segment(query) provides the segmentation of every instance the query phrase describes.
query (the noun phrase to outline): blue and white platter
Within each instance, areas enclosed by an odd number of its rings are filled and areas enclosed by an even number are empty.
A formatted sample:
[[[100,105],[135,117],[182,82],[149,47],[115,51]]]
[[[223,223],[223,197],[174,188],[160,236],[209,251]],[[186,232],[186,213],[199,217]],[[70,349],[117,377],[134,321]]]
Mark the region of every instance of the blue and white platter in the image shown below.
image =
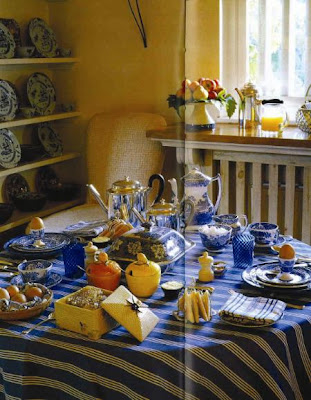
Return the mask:
[[[28,29],[29,35],[32,42],[38,52],[41,56],[50,58],[56,56],[57,52],[58,46],[55,35],[52,29],[47,24],[43,19],[39,18],[34,18],[29,22]]]
[[[57,285],[58,284],[62,281],[62,276],[56,273],[51,272],[49,276],[44,282],[39,282],[41,283],[48,288],[50,288]],[[21,274],[18,274],[13,277],[10,282],[12,285],[23,286],[25,285],[25,283]]]
[[[61,139],[57,132],[51,127],[49,123],[43,123],[39,125],[37,129],[38,137],[41,143],[45,150],[49,155],[53,157],[62,155],[63,151],[63,147]]]
[[[245,282],[254,287],[268,290],[279,291],[283,292],[286,291],[290,292],[295,291],[306,291],[311,289],[311,281],[307,282],[301,285],[294,285],[282,284],[274,284],[262,281],[258,279],[257,272],[257,267],[251,267],[246,269],[242,273],[242,278]]]
[[[13,120],[14,119],[19,106],[18,98],[16,90],[12,83],[8,81],[4,80],[0,80],[0,122]]]
[[[47,258],[52,257],[57,255],[61,252],[63,248],[69,244],[71,240],[69,236],[59,233],[46,233],[42,240],[45,246],[35,247],[34,244],[34,238],[30,235],[25,235],[14,238],[10,240],[4,244],[4,250],[8,251],[15,257],[20,259],[23,258],[31,259],[40,258]]]
[[[256,274],[258,279],[264,284],[281,286],[288,287],[298,287],[305,286],[311,281],[311,275],[305,268],[295,267],[290,274],[292,279],[289,281],[285,281],[279,278],[281,271],[279,264],[270,264],[256,267]]]
[[[13,36],[7,27],[1,22],[0,23],[0,59],[9,59],[14,57],[16,45],[15,41]]]
[[[29,77],[27,83],[27,93],[28,99],[31,105],[35,110],[36,113],[40,115],[48,115],[52,114],[55,108],[56,104],[56,96],[55,89],[51,81],[48,76],[42,73],[36,72]]]
[[[0,165],[5,168],[12,168],[17,165],[21,158],[21,148],[19,143],[15,135],[9,130],[5,128],[6,129],[0,129]]]

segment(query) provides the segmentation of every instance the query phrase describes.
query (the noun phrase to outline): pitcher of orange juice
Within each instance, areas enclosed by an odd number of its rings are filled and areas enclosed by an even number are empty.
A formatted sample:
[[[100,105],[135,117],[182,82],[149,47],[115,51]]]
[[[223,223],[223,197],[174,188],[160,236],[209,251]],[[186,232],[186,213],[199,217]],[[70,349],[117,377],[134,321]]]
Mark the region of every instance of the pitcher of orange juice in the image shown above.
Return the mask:
[[[268,131],[279,132],[283,131],[283,129],[288,123],[288,117],[285,109],[283,105],[283,101],[278,99],[274,99],[270,100],[262,100],[261,119],[261,131]]]

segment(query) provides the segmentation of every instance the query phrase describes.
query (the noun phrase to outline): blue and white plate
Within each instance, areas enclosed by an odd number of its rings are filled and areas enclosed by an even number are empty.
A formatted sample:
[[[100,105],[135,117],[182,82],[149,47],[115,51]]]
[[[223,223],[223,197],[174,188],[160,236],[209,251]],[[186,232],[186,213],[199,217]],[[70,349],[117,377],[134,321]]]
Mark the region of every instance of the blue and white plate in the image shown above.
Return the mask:
[[[39,282],[41,283],[48,288],[50,288],[57,285],[58,284],[62,281],[62,276],[56,273],[51,272],[47,280],[44,282]],[[25,283],[21,274],[18,274],[12,278],[10,282],[12,285],[23,286],[25,285]]]
[[[45,150],[49,155],[53,157],[62,155],[63,151],[63,147],[61,139],[57,132],[51,127],[49,123],[43,123],[39,125],[37,129],[38,137],[41,143]]]
[[[256,274],[258,279],[264,284],[274,285],[288,287],[298,286],[296,287],[304,286],[309,283],[311,279],[311,275],[305,268],[295,267],[291,273],[292,280],[288,281],[285,281],[279,278],[281,271],[279,264],[270,264],[256,267]]]
[[[6,129],[0,129],[0,165],[5,168],[12,168],[17,165],[21,158],[21,148],[19,143],[16,137],[10,130]]]
[[[56,96],[55,89],[51,81],[47,75],[40,73],[36,72],[29,77],[27,83],[27,96],[29,101],[31,105],[35,110],[37,114],[42,115],[48,115],[52,114],[55,108],[56,104]]]
[[[19,103],[17,93],[15,88],[11,82],[4,80],[0,80],[0,121],[9,121],[14,119],[18,109]]]
[[[0,23],[0,58],[3,59],[7,59],[12,58],[14,57],[16,44],[13,36],[7,27],[1,22]]]
[[[44,57],[49,57],[47,58],[55,57],[57,54],[58,44],[55,35],[53,31],[42,18],[33,18],[29,23],[28,30],[30,38],[38,53]]]

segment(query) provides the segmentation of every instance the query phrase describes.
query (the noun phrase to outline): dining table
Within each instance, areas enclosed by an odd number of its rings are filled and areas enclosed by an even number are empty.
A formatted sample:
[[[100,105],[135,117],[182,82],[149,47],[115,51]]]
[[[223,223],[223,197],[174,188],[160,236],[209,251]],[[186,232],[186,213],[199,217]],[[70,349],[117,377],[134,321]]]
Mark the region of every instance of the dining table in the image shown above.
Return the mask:
[[[211,296],[212,318],[209,322],[201,319],[199,323],[191,323],[176,319],[173,313],[177,308],[177,299],[166,299],[160,286],[152,296],[143,300],[160,320],[143,342],[139,342],[121,324],[96,341],[77,333],[58,328],[54,320],[50,320],[32,330],[29,334],[21,333],[47,317],[54,309],[54,302],[39,316],[26,320],[0,321],[0,399],[78,399],[82,400],[101,399],[117,400],[121,399],[144,400],[148,399],[167,400],[181,399],[194,400],[228,400],[259,399],[301,400],[310,398],[311,388],[311,290],[277,291],[257,288],[242,281],[242,270],[234,266],[232,247],[230,243],[221,251],[210,254],[215,260],[227,263],[224,274],[205,284],[214,288]],[[283,317],[271,326],[247,327],[233,325],[221,319],[218,313],[233,292],[239,292],[249,296],[278,297],[287,303]],[[198,258],[205,250],[197,232],[186,232],[186,239],[194,242],[195,246],[173,265],[163,271],[161,281],[182,280],[188,285],[197,284],[199,265]],[[75,279],[65,276],[63,261],[60,257],[53,259],[53,271],[61,276],[62,281],[52,286],[54,301],[87,285],[85,274]],[[275,254],[255,248],[254,265],[277,259]],[[311,247],[293,238],[290,242],[300,256],[311,257]],[[9,285],[9,279],[3,278],[0,282],[1,288]],[[0,256],[8,256],[7,252],[2,251]]]

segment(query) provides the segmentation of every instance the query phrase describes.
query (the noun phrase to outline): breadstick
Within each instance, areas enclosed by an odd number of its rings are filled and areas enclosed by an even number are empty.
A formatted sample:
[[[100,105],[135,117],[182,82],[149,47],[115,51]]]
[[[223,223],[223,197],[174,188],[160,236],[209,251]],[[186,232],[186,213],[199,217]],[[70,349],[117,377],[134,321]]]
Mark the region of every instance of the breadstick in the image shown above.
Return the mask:
[[[199,307],[197,297],[197,291],[195,290],[193,290],[191,294],[192,306],[194,317],[194,319],[196,323],[199,323],[199,316],[200,318],[199,311]]]
[[[197,294],[197,298],[200,314],[200,315],[206,322],[208,319],[207,314],[204,306],[203,299],[203,293],[201,291],[197,291],[196,296]]]

